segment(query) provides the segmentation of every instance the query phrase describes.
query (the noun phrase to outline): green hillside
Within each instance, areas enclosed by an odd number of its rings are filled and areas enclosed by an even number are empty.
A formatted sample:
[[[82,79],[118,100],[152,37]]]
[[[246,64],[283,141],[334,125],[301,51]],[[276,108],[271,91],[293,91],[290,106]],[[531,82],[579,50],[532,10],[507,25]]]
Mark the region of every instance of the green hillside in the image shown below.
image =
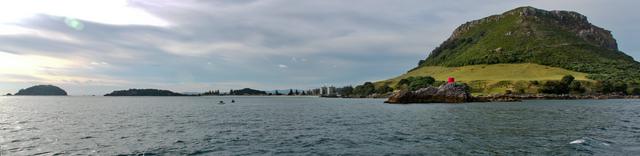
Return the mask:
[[[473,93],[478,94],[512,93],[527,94],[547,93],[554,94],[596,94],[640,92],[640,63],[619,50],[617,43],[609,31],[589,23],[586,16],[570,11],[549,11],[528,7],[520,7],[499,15],[495,15],[463,24],[455,30],[449,38],[431,52],[425,60],[421,60],[418,66],[402,75],[388,80],[376,82],[374,86],[378,93],[384,93],[388,88],[413,90],[430,85],[439,85],[449,77],[455,77],[457,81],[461,81],[469,85]],[[571,75],[578,81],[573,81],[571,76],[565,75]]]
[[[588,22],[586,17],[575,12],[563,11],[547,11],[530,7],[522,7],[504,13],[500,15],[496,15],[464,24],[455,30],[451,37],[433,50],[425,60],[420,61],[419,66],[412,70],[426,70],[422,67],[433,66],[458,67],[470,65],[489,64],[532,63],[587,73],[590,79],[599,80],[612,80],[630,82],[638,82],[640,75],[640,64],[631,57],[618,50],[617,43],[609,31],[595,26]],[[499,74],[492,77],[501,79]]]
[[[577,72],[555,67],[551,67],[542,65],[527,63],[522,64],[504,64],[482,65],[473,65],[458,67],[428,66],[424,66],[392,79],[380,82],[385,83],[391,86],[395,86],[397,82],[404,78],[422,76],[429,76],[433,77],[437,80],[445,80],[449,77],[454,77],[457,81],[468,82],[482,80],[492,83],[508,80],[511,81],[517,81],[524,80],[528,81],[535,80],[558,80],[567,75],[573,75],[578,80],[589,80],[586,73]]]

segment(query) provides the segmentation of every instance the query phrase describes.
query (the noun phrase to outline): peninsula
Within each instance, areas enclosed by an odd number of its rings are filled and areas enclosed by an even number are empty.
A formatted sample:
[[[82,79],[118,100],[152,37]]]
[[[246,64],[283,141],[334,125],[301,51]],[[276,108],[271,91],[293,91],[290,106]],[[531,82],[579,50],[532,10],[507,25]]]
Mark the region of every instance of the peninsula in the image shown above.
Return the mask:
[[[399,76],[394,78],[374,83],[374,91],[378,88],[391,88],[396,91],[413,92],[432,86],[441,86],[447,78],[454,77],[461,83],[468,87],[468,92],[479,97],[495,96],[524,97],[554,97],[558,96],[570,98],[593,97],[608,95],[614,97],[640,94],[640,63],[618,49],[617,43],[610,31],[591,24],[584,15],[570,11],[548,11],[531,7],[520,7],[499,15],[495,15],[463,24],[454,31],[450,37],[432,51],[426,59],[419,61],[418,66]],[[433,79],[436,81],[422,81],[425,79]],[[411,101],[429,101],[427,100],[407,100]]]

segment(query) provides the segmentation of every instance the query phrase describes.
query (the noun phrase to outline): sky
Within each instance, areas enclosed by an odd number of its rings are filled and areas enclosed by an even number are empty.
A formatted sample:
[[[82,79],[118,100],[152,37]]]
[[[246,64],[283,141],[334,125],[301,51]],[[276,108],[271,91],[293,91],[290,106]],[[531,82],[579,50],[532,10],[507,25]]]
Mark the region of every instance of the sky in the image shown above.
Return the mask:
[[[296,88],[305,89],[328,85],[340,86],[361,84],[367,81],[385,80],[401,74],[412,68],[433,49],[450,36],[454,29],[465,22],[504,12],[520,6],[529,6],[549,10],[571,10],[586,15],[592,24],[611,30],[621,50],[639,60],[640,54],[640,15],[640,0],[563,0],[515,1],[493,0],[405,0],[401,1],[387,0],[149,0],[2,0],[0,4],[0,93],[15,93],[20,89],[39,84],[53,84],[61,87],[72,95],[100,95],[116,90],[135,88],[155,88],[172,90],[178,92],[199,92],[218,89],[224,91],[234,88],[253,88],[266,90]]]

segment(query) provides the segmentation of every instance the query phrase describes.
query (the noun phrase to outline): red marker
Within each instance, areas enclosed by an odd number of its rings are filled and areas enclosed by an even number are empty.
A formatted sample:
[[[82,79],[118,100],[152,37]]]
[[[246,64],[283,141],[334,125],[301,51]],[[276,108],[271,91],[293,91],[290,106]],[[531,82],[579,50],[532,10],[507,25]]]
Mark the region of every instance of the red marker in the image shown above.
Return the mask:
[[[452,77],[448,77],[448,83],[454,83],[455,81],[456,80]]]

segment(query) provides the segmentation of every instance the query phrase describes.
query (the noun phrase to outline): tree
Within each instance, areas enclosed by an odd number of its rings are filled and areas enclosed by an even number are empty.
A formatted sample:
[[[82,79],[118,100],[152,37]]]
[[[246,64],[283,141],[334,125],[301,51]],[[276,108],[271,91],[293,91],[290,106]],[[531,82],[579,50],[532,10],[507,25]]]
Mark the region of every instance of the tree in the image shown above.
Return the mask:
[[[435,80],[433,77],[427,76],[424,77],[422,76],[418,77],[416,77],[412,80],[409,81],[411,81],[409,85],[409,89],[412,90],[416,90],[427,87],[431,86],[435,81]]]
[[[349,96],[353,94],[354,88],[351,86],[345,86],[339,89],[338,90],[339,94],[343,96]]]
[[[305,91],[303,90],[301,93],[301,95],[306,95]]]
[[[567,94],[569,91],[568,86],[566,86],[563,82],[559,81],[548,81],[543,84],[543,86],[539,89],[539,93],[540,92],[548,94]]]
[[[283,95],[277,91],[279,90],[275,90],[275,95]]]
[[[514,92],[518,94],[525,94],[527,90],[529,87],[526,81],[516,81],[513,85]]]
[[[569,87],[570,92],[578,93],[580,94],[585,92],[585,89],[584,89],[579,81],[573,81],[573,83],[572,81],[568,87]]]
[[[628,85],[626,83],[622,82],[601,81],[602,82],[599,82],[600,86],[598,89],[601,93],[606,94],[613,93],[617,93],[626,94],[627,92]]]
[[[410,83],[409,79],[401,79],[398,83],[398,85],[408,85]],[[410,78],[412,78],[411,76]]]
[[[289,93],[287,95],[291,96],[295,94],[294,93],[292,89],[290,89]]]
[[[300,95],[300,92],[297,90],[295,90],[295,95]]]
[[[354,89],[353,93],[356,95],[363,96],[367,96],[372,94],[375,93],[375,86],[370,82],[366,82],[362,85],[356,86]]]
[[[633,88],[631,92],[632,95],[640,95],[640,88]]]
[[[559,81],[547,81],[539,90],[539,92],[550,94],[569,94],[569,93],[574,90],[570,87],[574,87],[575,91],[579,91],[584,92],[579,88],[581,88],[581,84],[579,82],[573,83],[575,78],[571,75],[566,75]]]
[[[376,93],[383,94],[390,92],[394,91],[393,90],[392,88],[387,85],[382,85],[382,86],[376,89]]]
[[[562,83],[568,85],[572,83],[575,79],[572,75],[568,75],[564,76],[561,80]]]
[[[626,83],[622,82],[616,82],[613,87],[614,87],[613,91],[619,93],[623,94],[627,94],[627,90],[628,86]]]
[[[613,92],[613,84],[608,81],[599,81],[598,84],[598,92],[605,94],[609,94],[609,93]]]
[[[404,88],[404,86],[406,86],[411,90],[417,90],[421,88],[425,88],[426,87],[431,86],[435,83],[435,79],[433,77],[427,76],[420,76],[416,77],[410,77],[403,79],[401,79],[398,83],[396,87],[399,88]]]

